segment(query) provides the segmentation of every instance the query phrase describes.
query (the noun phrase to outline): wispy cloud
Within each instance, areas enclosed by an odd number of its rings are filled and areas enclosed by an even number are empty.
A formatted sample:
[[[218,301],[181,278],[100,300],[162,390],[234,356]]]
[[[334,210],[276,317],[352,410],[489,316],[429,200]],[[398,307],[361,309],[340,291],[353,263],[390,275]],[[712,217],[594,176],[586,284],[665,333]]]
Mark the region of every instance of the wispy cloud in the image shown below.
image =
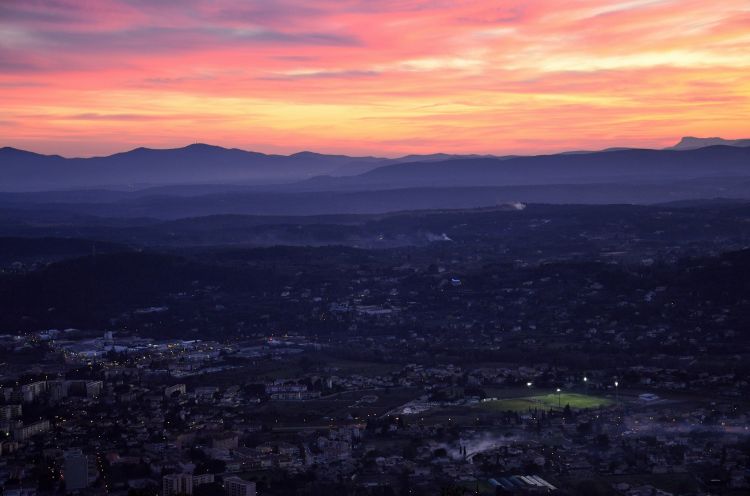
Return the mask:
[[[3,142],[53,152],[62,143],[81,154],[101,152],[104,143],[117,150],[117,141],[155,146],[183,144],[186,138],[248,148],[259,144],[272,151],[292,151],[302,148],[355,153],[466,152],[489,153],[545,152],[562,148],[602,148],[607,146],[669,144],[682,134],[742,137],[750,130],[739,116],[750,114],[750,11],[746,0],[578,0],[574,2],[513,0],[506,1],[390,0],[168,0],[157,2],[146,0],[6,0],[0,3],[0,99],[3,103]]]

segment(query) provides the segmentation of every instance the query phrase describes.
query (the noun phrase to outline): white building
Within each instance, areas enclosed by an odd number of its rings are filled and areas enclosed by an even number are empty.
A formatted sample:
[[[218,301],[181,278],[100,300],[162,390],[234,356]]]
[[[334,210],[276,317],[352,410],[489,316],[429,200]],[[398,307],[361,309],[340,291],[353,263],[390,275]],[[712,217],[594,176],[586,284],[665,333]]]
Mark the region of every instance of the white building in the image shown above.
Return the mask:
[[[18,427],[13,431],[14,439],[18,441],[23,441],[31,437],[41,433],[46,432],[50,430],[50,422],[47,420],[42,420],[31,424]]]
[[[7,405],[0,407],[0,421],[6,421],[22,416],[22,407],[19,403],[18,405]]]
[[[224,488],[227,496],[256,496],[256,486],[255,482],[247,481],[235,476],[224,478]]]
[[[179,474],[171,474],[163,476],[163,481],[162,496],[183,495],[191,496],[195,488],[202,484],[210,483],[214,482],[214,474],[195,475],[187,473],[181,473]]]

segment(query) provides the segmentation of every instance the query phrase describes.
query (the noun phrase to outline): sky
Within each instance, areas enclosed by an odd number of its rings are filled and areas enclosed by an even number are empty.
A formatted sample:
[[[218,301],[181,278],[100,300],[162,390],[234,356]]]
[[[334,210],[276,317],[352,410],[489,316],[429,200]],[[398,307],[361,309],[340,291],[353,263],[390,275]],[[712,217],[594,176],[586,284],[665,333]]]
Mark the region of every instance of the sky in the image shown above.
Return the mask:
[[[620,146],[665,147],[686,135],[750,138],[750,2],[746,0],[495,0],[457,1],[429,0],[159,0],[0,0],[0,145],[68,156],[102,155],[142,146],[169,148],[200,142],[272,153],[292,153],[302,150],[359,155],[393,156],[411,153],[539,153]]]

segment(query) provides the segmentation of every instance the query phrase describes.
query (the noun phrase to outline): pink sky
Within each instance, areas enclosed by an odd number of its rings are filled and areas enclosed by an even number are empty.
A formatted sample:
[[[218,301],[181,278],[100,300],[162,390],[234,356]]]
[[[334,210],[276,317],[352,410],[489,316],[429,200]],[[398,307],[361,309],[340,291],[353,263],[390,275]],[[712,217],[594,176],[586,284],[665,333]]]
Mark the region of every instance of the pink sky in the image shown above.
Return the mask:
[[[139,146],[172,147],[201,142],[266,152],[288,153],[303,150],[355,154],[394,155],[410,153],[534,153],[619,146],[664,147],[685,135],[750,138],[750,3],[746,0],[547,0],[503,1],[383,0],[161,0],[1,0],[0,9],[0,145],[71,156],[106,154]]]

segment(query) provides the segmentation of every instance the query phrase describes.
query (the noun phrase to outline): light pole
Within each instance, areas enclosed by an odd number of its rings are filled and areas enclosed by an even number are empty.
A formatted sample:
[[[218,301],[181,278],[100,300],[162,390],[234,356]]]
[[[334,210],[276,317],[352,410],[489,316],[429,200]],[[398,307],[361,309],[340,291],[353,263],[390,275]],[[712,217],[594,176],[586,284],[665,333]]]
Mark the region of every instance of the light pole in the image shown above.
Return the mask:
[[[532,397],[532,400],[535,405],[537,405],[537,409],[538,407],[539,399],[535,397]],[[526,385],[530,390],[533,386],[533,383],[530,381],[529,380],[526,384]]]
[[[616,391],[616,403],[619,404],[619,383],[616,379],[614,382],[614,386]]]
[[[562,389],[558,388],[556,390],[558,398],[558,408],[561,408],[561,390]]]
[[[583,380],[585,387],[585,391],[587,395],[588,393],[588,379],[586,375],[585,377],[584,375]]]

